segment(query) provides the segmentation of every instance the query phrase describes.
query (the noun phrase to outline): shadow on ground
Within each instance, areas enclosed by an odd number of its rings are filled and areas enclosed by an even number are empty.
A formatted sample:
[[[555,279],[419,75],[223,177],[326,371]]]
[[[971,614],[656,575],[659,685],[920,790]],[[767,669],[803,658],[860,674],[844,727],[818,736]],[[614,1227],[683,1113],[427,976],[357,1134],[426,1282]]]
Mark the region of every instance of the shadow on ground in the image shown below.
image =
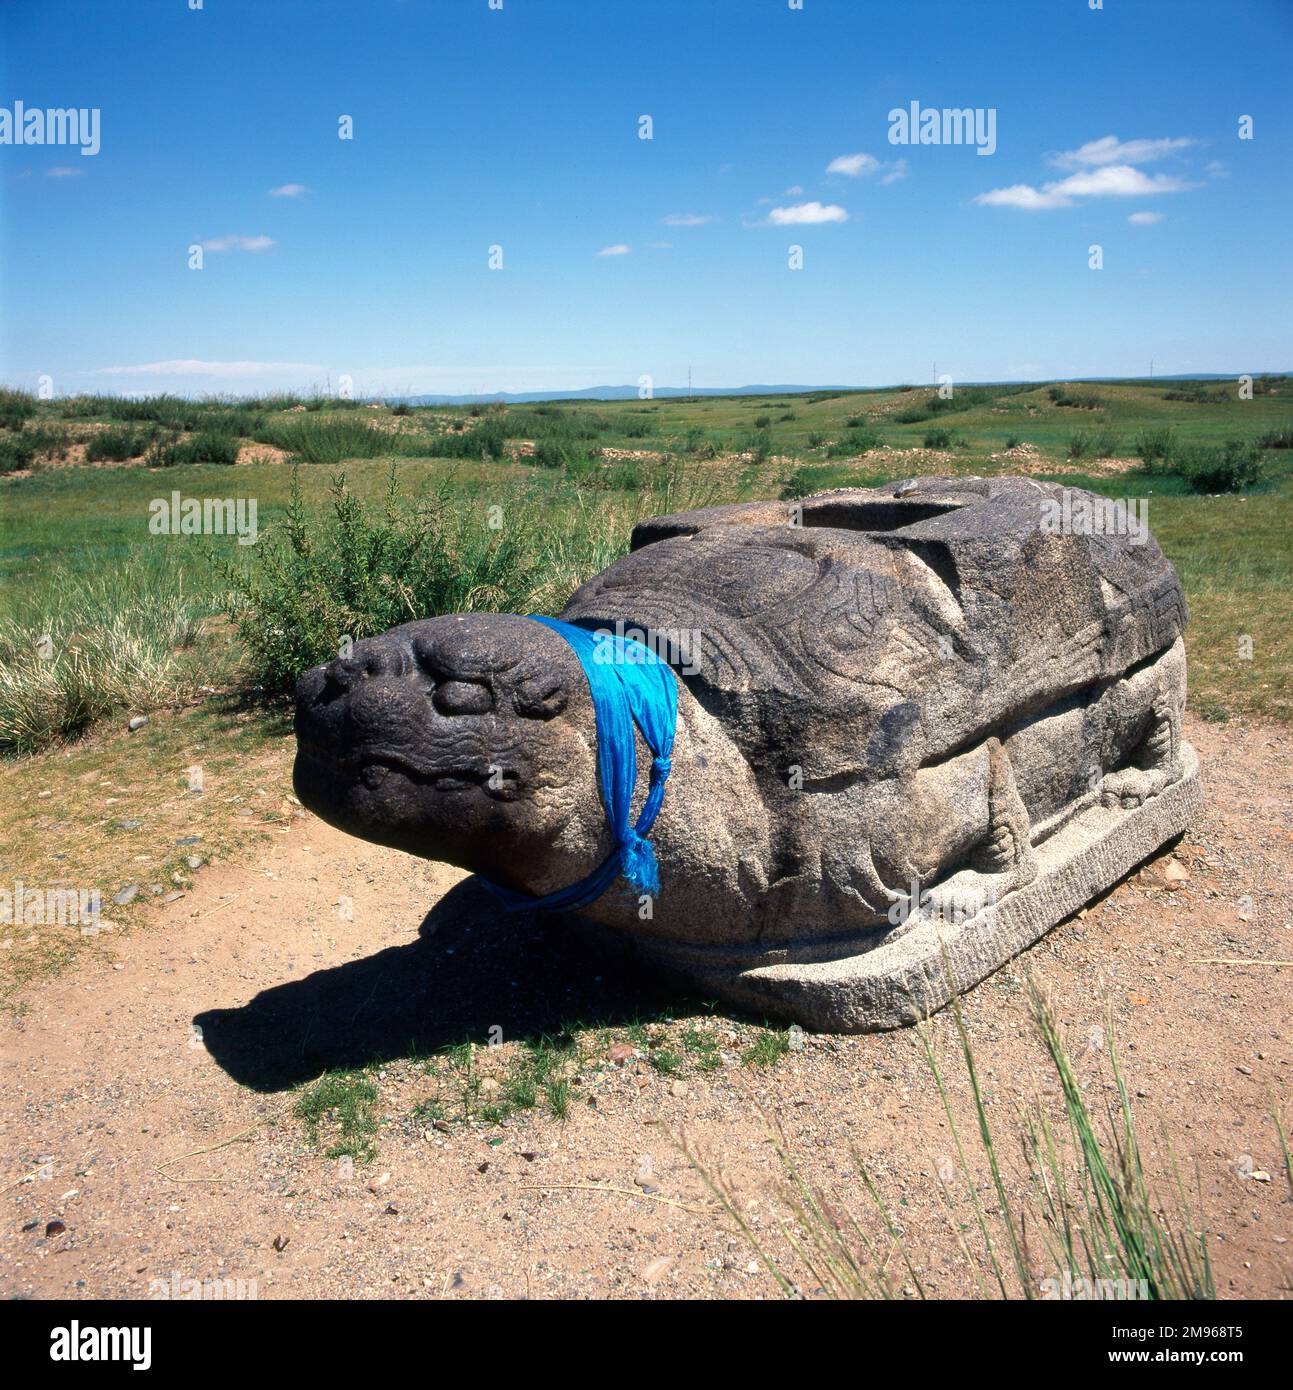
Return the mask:
[[[596,951],[564,918],[504,913],[476,879],[456,885],[426,916],[417,941],[262,991],[242,1008],[208,1010],[195,1018],[210,1056],[238,1083],[262,1091],[278,1091],[317,1078],[322,1072],[430,1053],[468,1039],[484,1043],[495,1025],[508,1040],[557,1034],[574,1025],[611,1026],[668,1012],[674,1017],[704,1010],[704,1006],[623,959]]]

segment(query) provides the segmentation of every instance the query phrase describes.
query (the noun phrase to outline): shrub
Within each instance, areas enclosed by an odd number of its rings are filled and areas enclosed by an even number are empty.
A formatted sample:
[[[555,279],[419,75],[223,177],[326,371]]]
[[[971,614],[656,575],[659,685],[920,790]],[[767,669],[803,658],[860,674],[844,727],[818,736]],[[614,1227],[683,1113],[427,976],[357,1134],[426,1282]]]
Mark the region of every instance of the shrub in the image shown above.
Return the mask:
[[[699,426],[691,426],[684,437],[682,445],[683,451],[699,459],[713,459],[717,453],[717,449],[714,443],[709,438],[705,430]]]
[[[1078,430],[1070,437],[1067,452],[1069,458],[1079,460],[1093,453],[1093,436],[1087,430]]]
[[[595,463],[587,446],[574,441],[550,438],[536,441],[533,461],[539,466],[549,468],[561,468],[573,473],[586,470]]]
[[[1087,390],[1077,390],[1064,386],[1051,386],[1048,392],[1051,401],[1058,406],[1081,409],[1099,409],[1103,404],[1103,398],[1093,391]]]
[[[1116,454],[1119,441],[1119,437],[1115,431],[1108,429],[1102,429],[1093,433],[1091,438],[1093,454],[1098,458],[1107,458],[1112,457]]]
[[[207,410],[202,406],[168,394],[144,398],[110,397],[91,398],[98,406],[97,412],[116,422],[153,424],[174,430],[190,430],[198,428]]]
[[[1201,493],[1239,492],[1258,484],[1263,478],[1263,467],[1259,448],[1241,441],[1229,441],[1221,448],[1197,446],[1181,450],[1173,460],[1175,471],[1179,472],[1192,492]]]
[[[788,475],[783,481],[780,493],[780,500],[795,500],[810,495],[818,489],[818,479],[821,469],[801,466]]]
[[[1293,425],[1285,425],[1268,432],[1255,441],[1257,447],[1271,449],[1286,449],[1293,448]]]
[[[125,427],[109,427],[95,434],[86,444],[86,460],[91,461],[108,461],[121,462],[144,455],[154,440],[156,432],[152,430],[142,430]]]
[[[24,422],[36,414],[37,406],[34,398],[27,392],[0,387],[0,428],[12,430],[21,429]]]
[[[853,429],[837,441],[831,444],[827,450],[827,458],[850,457],[883,447],[884,441],[883,436],[873,428]]]
[[[1170,460],[1177,448],[1176,437],[1172,427],[1143,428],[1137,435],[1135,441],[1135,451],[1145,467],[1145,471],[1151,473],[1170,471]]]
[[[288,422],[274,422],[255,432],[255,437],[260,441],[288,451],[302,461],[311,464],[337,464],[347,459],[376,457],[393,451],[392,439],[386,433],[373,429],[360,419],[347,417],[311,420],[298,417]]]
[[[934,449],[948,449],[952,447],[953,437],[951,431],[944,429],[934,429],[926,432],[923,438],[923,444],[925,448]]]
[[[6,432],[0,435],[0,475],[28,468],[31,464],[35,451],[32,440],[22,432]]]
[[[1022,442],[1019,436],[1012,434],[1006,437],[1005,446],[1006,450],[1016,449]]]
[[[203,463],[236,464],[239,448],[238,440],[231,435],[202,433],[187,437],[159,440],[154,443],[148,454],[146,461],[150,467],[165,467]]]
[[[767,429],[761,429],[752,434],[746,442],[742,451],[750,454],[754,463],[764,463],[771,454],[772,442],[770,434]]]
[[[1225,390],[1209,390],[1199,386],[1189,386],[1163,392],[1162,399],[1166,401],[1177,401],[1199,403],[1213,403],[1223,401],[1227,398]]]
[[[52,459],[61,457],[67,453],[72,443],[71,433],[66,426],[56,423],[38,425],[26,431],[25,439],[31,446],[35,457]]]
[[[818,448],[826,443],[826,437],[823,433],[815,431],[809,434],[807,443],[809,448]]]
[[[485,457],[496,459],[501,458],[505,452],[506,433],[502,420],[497,417],[489,417],[470,429],[458,433],[441,435],[432,442],[431,452],[438,457],[480,460]]]
[[[539,508],[509,507],[509,523],[500,531],[487,528],[480,506],[442,489],[419,507],[401,496],[396,468],[392,465],[385,502],[366,506],[349,492],[342,476],[332,482],[330,512],[320,517],[305,511],[296,469],[284,526],[261,539],[248,568],[224,561],[221,567],[233,593],[233,612],[258,686],[268,694],[287,694],[303,671],[335,654],[343,634],[358,639],[417,618],[449,612],[479,610],[530,612],[543,569],[543,545],[535,530]]]

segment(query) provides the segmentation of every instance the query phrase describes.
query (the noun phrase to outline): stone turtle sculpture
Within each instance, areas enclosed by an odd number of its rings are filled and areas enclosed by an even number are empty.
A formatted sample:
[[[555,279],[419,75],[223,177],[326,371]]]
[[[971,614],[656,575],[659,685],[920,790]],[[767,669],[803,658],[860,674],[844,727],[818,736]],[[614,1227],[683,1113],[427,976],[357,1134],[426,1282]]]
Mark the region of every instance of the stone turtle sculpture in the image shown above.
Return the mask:
[[[1182,737],[1185,603],[1176,574],[1146,530],[1128,527],[1093,494],[1011,479],[916,479],[895,487],[832,491],[796,503],[753,502],[652,519],[635,528],[631,551],[573,594],[560,618],[583,628],[636,634],[676,671],[678,711],[671,775],[652,835],[662,887],[648,900],[618,884],[581,910],[578,919],[705,992],[817,1030],[864,1031],[913,1022],[975,984],[1184,829],[1200,802],[1197,757]],[[308,672],[298,685],[296,789],[304,805],[349,833],[476,872],[507,888],[541,896],[584,878],[614,849],[598,789],[595,716],[586,674],[560,634],[523,616],[466,613],[417,621],[355,644],[351,655]],[[639,747],[637,805],[645,795],[651,751]]]

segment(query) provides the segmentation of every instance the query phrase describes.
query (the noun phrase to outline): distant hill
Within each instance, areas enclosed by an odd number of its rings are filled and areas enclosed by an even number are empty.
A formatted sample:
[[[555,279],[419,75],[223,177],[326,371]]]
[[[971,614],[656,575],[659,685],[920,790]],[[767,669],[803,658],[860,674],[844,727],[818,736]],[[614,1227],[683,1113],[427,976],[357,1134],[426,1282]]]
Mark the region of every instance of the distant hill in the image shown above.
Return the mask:
[[[607,385],[578,389],[513,393],[505,392],[454,395],[430,394],[381,397],[385,400],[421,406],[451,406],[496,403],[529,403],[568,400],[622,401],[639,398],[639,387],[632,385]],[[893,383],[887,386],[760,384],[718,388],[655,387],[652,394],[655,399],[689,397],[775,396],[827,392],[838,393],[892,389],[900,384],[908,384],[920,389],[935,389],[924,383]],[[1197,372],[1159,375],[1152,377],[1081,377],[1047,378],[1035,383],[1040,386],[1055,381],[1094,383],[1148,383],[1190,381],[1235,380],[1239,374],[1227,372]],[[1013,385],[1027,379],[996,381],[957,381],[956,386]],[[1253,376],[1286,376],[1286,372],[1251,372]]]
[[[608,385],[572,390],[559,390],[520,393],[500,392],[475,395],[437,395],[429,394],[385,398],[415,405],[458,405],[495,402],[520,403],[565,400],[598,400],[615,401],[639,398],[639,387],[631,385]],[[875,389],[842,386],[756,385],[727,388],[655,387],[652,393],[654,398],[697,397],[800,394],[823,391],[839,392],[863,389]]]

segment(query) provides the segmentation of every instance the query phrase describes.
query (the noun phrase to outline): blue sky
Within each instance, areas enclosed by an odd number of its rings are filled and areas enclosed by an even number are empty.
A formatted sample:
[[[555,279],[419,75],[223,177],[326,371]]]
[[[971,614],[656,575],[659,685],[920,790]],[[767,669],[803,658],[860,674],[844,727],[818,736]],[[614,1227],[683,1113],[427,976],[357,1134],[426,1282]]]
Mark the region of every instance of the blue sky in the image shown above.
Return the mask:
[[[68,391],[257,392],[352,381],[356,392],[543,390],[652,379],[656,385],[775,383],[878,385],[948,373],[956,380],[1139,374],[1293,369],[1289,266],[1292,6],[1284,0],[1110,0],[1093,12],[1086,0],[866,3],[861,0],[594,0],[449,0],[207,0],[194,12],[185,0],[8,0],[0,11],[0,106],[99,108],[101,148],[0,144],[0,379]],[[890,144],[890,110],[920,106],[995,111],[995,147]],[[353,140],[338,139],[340,116],[353,117]],[[189,246],[203,245],[202,269],[189,268]]]

